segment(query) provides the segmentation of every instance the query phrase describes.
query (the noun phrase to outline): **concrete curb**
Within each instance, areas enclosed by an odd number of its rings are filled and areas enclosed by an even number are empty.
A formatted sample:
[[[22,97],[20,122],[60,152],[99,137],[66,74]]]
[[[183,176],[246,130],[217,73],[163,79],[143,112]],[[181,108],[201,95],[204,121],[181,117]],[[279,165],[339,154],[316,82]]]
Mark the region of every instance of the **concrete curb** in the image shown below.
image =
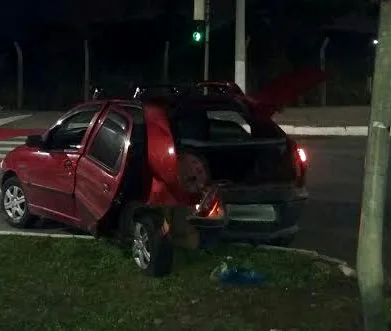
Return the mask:
[[[347,127],[340,126],[330,127],[308,126],[297,126],[281,124],[278,124],[283,131],[289,135],[300,136],[357,136],[368,136],[368,126],[345,126]],[[242,124],[243,129],[250,133],[250,126],[246,124]]]
[[[0,236],[17,236],[38,237],[49,237],[53,238],[74,239],[79,239],[90,240],[95,238],[93,236],[85,235],[81,235],[61,234],[55,234],[36,232],[31,232],[11,231],[0,231]]]
[[[292,135],[315,136],[368,136],[368,127],[364,126],[328,127],[304,126],[299,126],[285,125],[281,124],[280,126],[287,134]]]
[[[279,124],[282,130],[289,135],[296,136],[342,136],[365,137],[368,135],[368,126],[358,126],[336,127],[327,127],[305,126],[298,126]],[[21,131],[25,135],[30,133],[33,134],[41,130],[42,129],[28,129],[6,128],[0,128],[0,130],[4,130],[11,138],[14,138],[13,131],[15,135],[20,135]],[[250,128],[249,125],[243,124],[242,127],[248,132],[250,132]]]
[[[317,251],[311,250],[292,248],[274,246],[264,245],[260,245],[256,248],[260,250],[273,251],[277,251],[294,253],[307,256],[312,258],[332,264],[337,265],[339,270],[347,277],[355,278],[357,277],[357,273],[355,269],[349,266],[348,262],[343,260],[318,253]]]

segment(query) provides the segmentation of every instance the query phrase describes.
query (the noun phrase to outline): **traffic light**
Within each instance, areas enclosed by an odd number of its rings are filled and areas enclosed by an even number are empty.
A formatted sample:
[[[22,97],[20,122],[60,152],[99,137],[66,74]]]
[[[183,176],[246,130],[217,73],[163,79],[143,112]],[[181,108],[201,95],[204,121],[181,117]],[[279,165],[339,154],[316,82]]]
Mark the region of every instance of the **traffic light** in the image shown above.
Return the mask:
[[[194,31],[192,37],[193,37],[193,41],[197,43],[201,42],[203,39],[203,34],[201,32],[197,31]]]
[[[202,21],[195,21],[195,22],[192,34],[192,40],[195,44],[199,44],[203,42],[204,41],[205,27],[204,22]]]

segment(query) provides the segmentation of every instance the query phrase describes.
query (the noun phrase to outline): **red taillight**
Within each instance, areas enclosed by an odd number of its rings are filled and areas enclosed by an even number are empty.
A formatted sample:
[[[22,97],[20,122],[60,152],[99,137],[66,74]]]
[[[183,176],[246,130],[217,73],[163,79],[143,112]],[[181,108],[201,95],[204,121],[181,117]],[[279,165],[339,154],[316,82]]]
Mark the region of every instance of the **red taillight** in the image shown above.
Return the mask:
[[[308,159],[304,149],[300,147],[296,147],[296,155],[295,159],[296,167],[296,180],[299,187],[303,187],[305,183],[305,174],[307,167],[307,161]]]
[[[307,156],[303,148],[297,148],[297,151],[300,161],[304,163],[307,161]]]
[[[217,218],[223,216],[223,209],[221,203],[221,201],[219,197],[218,192],[215,188],[212,188],[206,192],[203,197],[199,204],[198,203],[195,207],[195,214],[200,217],[215,218]]]

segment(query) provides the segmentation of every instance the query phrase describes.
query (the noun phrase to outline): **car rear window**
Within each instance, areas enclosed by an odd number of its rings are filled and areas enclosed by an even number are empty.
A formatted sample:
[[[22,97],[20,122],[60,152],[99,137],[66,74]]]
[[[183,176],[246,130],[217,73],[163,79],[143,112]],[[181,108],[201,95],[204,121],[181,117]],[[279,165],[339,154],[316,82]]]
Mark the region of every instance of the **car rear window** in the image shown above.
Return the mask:
[[[217,109],[211,111],[209,107],[207,110],[201,109],[180,110],[177,114],[172,122],[175,129],[175,134],[179,140],[191,140],[228,143],[229,142],[234,142],[247,141],[252,139],[269,138],[284,137],[283,131],[271,120],[260,123],[259,122],[253,133],[251,124],[246,120],[242,114],[234,109],[223,110]]]

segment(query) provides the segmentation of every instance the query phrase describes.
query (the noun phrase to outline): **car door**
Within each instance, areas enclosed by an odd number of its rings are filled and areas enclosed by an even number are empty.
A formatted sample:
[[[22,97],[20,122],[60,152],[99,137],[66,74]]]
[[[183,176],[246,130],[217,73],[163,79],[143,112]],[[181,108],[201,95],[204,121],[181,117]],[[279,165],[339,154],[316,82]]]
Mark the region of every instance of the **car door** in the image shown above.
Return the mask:
[[[105,216],[110,209],[118,192],[126,162],[126,156],[129,150],[133,122],[131,112],[120,109],[116,106],[112,105],[102,120],[100,125],[94,131],[90,141],[83,156],[80,158],[76,174],[76,181],[75,194],[78,217],[82,220],[83,226],[86,230],[92,231],[97,222]]]
[[[36,210],[38,210],[41,215],[58,220],[73,222],[77,222],[78,220],[75,214],[75,207],[74,194],[76,170],[78,162],[87,141],[88,134],[97,120],[102,107],[102,103],[97,103],[78,107],[73,111],[67,113],[66,117],[60,119],[44,136],[44,147],[36,151],[29,164],[26,164],[27,174],[27,195],[31,206]]]

